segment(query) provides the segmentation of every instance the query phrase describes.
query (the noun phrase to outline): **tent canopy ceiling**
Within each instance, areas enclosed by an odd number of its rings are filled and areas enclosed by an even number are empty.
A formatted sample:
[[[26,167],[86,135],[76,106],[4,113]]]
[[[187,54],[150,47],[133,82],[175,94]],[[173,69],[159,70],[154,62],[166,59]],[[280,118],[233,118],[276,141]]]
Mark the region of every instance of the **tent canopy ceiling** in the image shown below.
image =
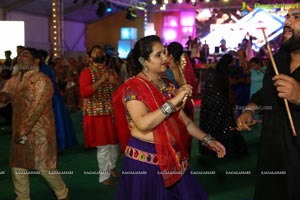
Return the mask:
[[[112,13],[127,9],[131,5],[124,0],[112,1],[117,3],[111,3],[111,1],[105,1],[108,6],[112,6],[113,8],[111,13],[104,13],[104,15],[100,17],[97,14],[98,4],[103,1],[95,0],[62,0],[63,11],[64,19],[67,20],[81,22],[86,23],[90,23],[108,15]],[[20,12],[34,14],[32,15],[49,16],[49,18],[52,14],[52,10],[51,7],[52,1],[50,0],[0,0],[0,7],[4,13],[7,12],[17,11]],[[135,1],[129,1],[134,3]]]
[[[63,4],[63,9],[64,19],[67,20],[81,22],[86,23],[90,23],[99,20],[100,18],[119,11],[124,10],[132,6],[137,9],[143,8],[147,8],[148,12],[155,11],[160,11],[160,5],[154,6],[151,4],[152,0],[62,0]],[[43,16],[51,16],[51,0],[0,0],[0,7],[4,13],[6,12],[17,11]],[[258,2],[254,0],[229,0],[229,3],[225,3],[221,0],[213,0],[209,3],[205,3],[204,1],[196,0],[196,6],[191,3],[175,4],[174,5],[173,0],[169,0],[167,10],[184,10],[203,7],[214,7],[237,6],[241,6],[243,2],[247,2],[251,5]],[[112,6],[112,12],[107,14],[107,12],[100,17],[96,14],[99,2],[104,2],[108,6]],[[291,3],[296,1],[290,0],[260,0],[260,3],[265,4],[269,4],[270,2],[279,3]],[[155,0],[158,2],[162,2],[165,0]],[[189,1],[183,0],[184,3]]]

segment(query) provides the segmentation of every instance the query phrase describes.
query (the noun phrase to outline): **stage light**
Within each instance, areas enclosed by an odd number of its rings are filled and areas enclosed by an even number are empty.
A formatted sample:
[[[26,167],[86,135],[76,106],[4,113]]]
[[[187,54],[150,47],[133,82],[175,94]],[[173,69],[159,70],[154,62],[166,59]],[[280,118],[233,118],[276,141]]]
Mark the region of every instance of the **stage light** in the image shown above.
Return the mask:
[[[161,9],[162,11],[166,10],[166,4],[164,4],[160,7],[160,11]]]
[[[134,8],[128,8],[127,10],[126,19],[131,20],[133,20],[134,21],[137,16],[136,12],[132,9]]]
[[[102,2],[101,1],[98,5],[98,7],[96,11],[96,14],[100,17],[101,17],[105,14],[106,10],[106,5]]]
[[[112,12],[112,8],[113,7],[109,6],[106,8],[106,12]]]

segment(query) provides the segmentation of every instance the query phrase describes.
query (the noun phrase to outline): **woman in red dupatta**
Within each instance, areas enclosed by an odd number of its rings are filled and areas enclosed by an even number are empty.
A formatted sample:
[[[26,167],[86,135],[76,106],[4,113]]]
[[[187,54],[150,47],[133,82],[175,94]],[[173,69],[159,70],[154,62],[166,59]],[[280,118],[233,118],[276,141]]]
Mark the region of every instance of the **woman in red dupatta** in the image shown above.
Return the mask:
[[[174,86],[169,82],[160,78],[160,74],[166,70],[166,60],[164,48],[160,39],[158,36],[146,36],[138,41],[129,56],[128,61],[135,70],[136,76],[123,84],[113,96],[114,117],[122,149],[124,155],[122,163],[122,174],[118,190],[116,199],[129,199],[133,200],[156,199],[175,199],[204,200],[208,199],[207,195],[195,178],[191,173],[187,160],[188,156],[186,145],[189,134],[201,140],[213,150],[217,152],[217,156],[221,158],[225,155],[225,148],[218,142],[202,131],[186,116],[182,110],[186,101],[188,96],[192,94],[192,87],[186,84],[179,88],[176,94]]]
[[[168,68],[166,72],[166,73],[168,77],[174,84],[176,88],[178,88],[184,84],[188,84],[192,86],[193,88],[192,92],[192,96],[188,98],[183,109],[184,113],[193,121],[194,121],[194,100],[196,96],[197,89],[195,73],[191,62],[189,58],[184,52],[183,46],[180,43],[176,42],[171,42],[167,47],[167,56]],[[192,136],[189,136],[188,139],[187,145],[189,156],[189,160],[191,156],[192,142]]]

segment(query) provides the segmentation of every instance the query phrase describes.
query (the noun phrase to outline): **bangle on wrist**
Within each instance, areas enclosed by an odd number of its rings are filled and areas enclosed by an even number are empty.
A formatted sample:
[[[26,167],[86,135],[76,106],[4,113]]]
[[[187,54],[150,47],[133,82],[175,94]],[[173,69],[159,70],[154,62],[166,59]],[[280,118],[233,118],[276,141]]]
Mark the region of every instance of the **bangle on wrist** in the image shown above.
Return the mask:
[[[209,134],[207,134],[202,140],[202,145],[208,147],[209,143],[210,143],[214,140],[216,139]]]
[[[165,103],[160,107],[160,109],[164,115],[168,116],[176,110],[172,107],[172,105],[169,101]]]
[[[242,112],[242,113],[247,112],[251,112],[254,117],[255,113],[254,110],[251,109],[246,107]]]
[[[176,108],[174,104],[169,100],[167,101],[175,112]]]

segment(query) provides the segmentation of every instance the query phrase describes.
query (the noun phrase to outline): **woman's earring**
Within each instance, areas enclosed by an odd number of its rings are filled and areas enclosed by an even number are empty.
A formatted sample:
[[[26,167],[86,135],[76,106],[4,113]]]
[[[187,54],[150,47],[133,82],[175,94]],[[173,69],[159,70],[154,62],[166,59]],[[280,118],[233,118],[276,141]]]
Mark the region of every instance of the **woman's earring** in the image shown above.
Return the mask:
[[[138,59],[141,65],[143,65],[143,68],[146,73],[150,72],[149,71],[149,68],[146,63],[144,58],[143,57],[139,57],[139,59]]]
[[[149,67],[146,65],[144,65],[144,69],[145,73],[149,73]]]

